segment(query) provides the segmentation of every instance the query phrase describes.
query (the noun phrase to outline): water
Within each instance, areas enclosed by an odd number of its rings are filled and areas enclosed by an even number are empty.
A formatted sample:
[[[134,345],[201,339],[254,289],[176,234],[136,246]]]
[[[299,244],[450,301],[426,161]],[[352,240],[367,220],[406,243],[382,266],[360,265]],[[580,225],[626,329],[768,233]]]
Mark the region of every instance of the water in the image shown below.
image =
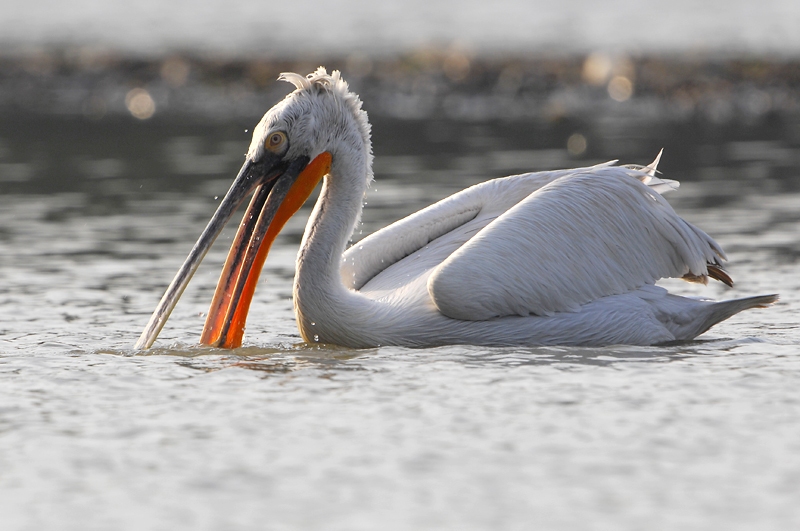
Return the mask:
[[[739,127],[709,125],[693,136],[614,113],[591,128],[608,142],[578,158],[562,142],[572,130],[562,123],[415,121],[375,117],[376,179],[357,238],[484,177],[522,170],[521,165],[579,165],[614,156],[607,150],[633,149],[627,162],[648,163],[656,153],[650,146],[672,142],[661,164],[666,177],[684,180],[682,188],[668,197],[679,213],[714,236],[728,252],[735,288],[666,283],[678,292],[723,298],[779,291],[779,305],[738,315],[692,343],[666,347],[373,349],[361,351],[301,345],[290,308],[292,265],[309,207],[292,220],[271,253],[251,313],[244,348],[231,352],[195,346],[232,229],[225,233],[205,261],[152,351],[142,354],[131,349],[154,306],[235,173],[249,139],[243,130],[250,123],[108,117],[104,119],[9,113],[0,126],[0,442],[0,521],[4,530],[167,529],[587,529],[790,529],[800,525],[800,362],[796,321],[800,221],[795,124],[791,114]]]
[[[461,2],[458,7],[436,2],[293,2],[276,9],[250,1],[113,3],[82,0],[70,2],[5,3],[0,21],[0,446],[0,527],[4,530],[214,530],[311,529],[786,530],[800,527],[800,370],[797,322],[800,245],[800,97],[796,56],[800,48],[797,5],[783,1],[706,3],[686,2]],[[256,120],[288,87],[273,81],[283,69],[306,72],[320,64],[341,69],[364,99],[375,129],[376,178],[356,239],[476,181],[521,171],[582,165],[612,159],[648,164],[664,146],[663,174],[684,184],[668,198],[679,213],[714,236],[728,252],[735,288],[665,282],[675,292],[720,298],[780,292],[780,304],[734,317],[692,343],[664,347],[349,349],[310,347],[301,344],[291,311],[291,277],[308,207],[287,225],[266,264],[242,350],[224,351],[195,346],[233,228],[219,238],[151,352],[131,350],[159,298],[237,171]],[[607,71],[594,80],[585,51],[609,50]],[[132,88],[150,96],[156,115],[143,121],[142,109],[129,104]],[[631,83],[630,99],[610,100],[615,75]],[[286,66],[288,56],[307,58],[303,65]],[[715,63],[718,52],[734,60]]]

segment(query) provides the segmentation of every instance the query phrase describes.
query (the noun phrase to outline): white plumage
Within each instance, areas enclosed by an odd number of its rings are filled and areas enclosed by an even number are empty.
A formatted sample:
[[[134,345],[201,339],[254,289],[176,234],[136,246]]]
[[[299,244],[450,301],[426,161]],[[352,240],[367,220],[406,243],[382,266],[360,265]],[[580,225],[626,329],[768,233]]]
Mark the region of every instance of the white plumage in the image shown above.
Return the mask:
[[[653,284],[663,277],[679,277],[705,282],[709,275],[730,282],[720,265],[725,256],[718,244],[702,231],[680,218],[659,193],[678,187],[676,182],[655,178],[655,162],[649,167],[619,167],[609,163],[587,168],[526,174],[488,181],[462,191],[381,230],[344,250],[361,215],[362,200],[372,178],[370,130],[362,105],[336,71],[331,75],[321,68],[306,78],[289,73],[281,76],[298,88],[266,114],[255,131],[247,163],[257,164],[265,154],[265,139],[276,132],[285,133],[290,146],[280,160],[312,159],[329,152],[330,168],[305,232],[297,260],[293,297],[298,325],[305,340],[363,348],[380,345],[426,346],[459,343],[490,345],[647,344],[690,339],[741,310],[770,304],[778,297],[770,295],[722,302],[704,301],[674,296]]]

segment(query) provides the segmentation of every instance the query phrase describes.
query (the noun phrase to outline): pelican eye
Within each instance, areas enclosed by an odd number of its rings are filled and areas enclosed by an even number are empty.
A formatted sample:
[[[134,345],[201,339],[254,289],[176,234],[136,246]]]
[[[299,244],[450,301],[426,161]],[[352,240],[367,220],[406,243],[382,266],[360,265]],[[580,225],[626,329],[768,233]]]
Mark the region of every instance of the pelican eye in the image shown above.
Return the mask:
[[[266,149],[272,152],[277,154],[281,154],[285,151],[287,144],[287,138],[285,133],[281,132],[273,132],[267,136],[264,145]]]

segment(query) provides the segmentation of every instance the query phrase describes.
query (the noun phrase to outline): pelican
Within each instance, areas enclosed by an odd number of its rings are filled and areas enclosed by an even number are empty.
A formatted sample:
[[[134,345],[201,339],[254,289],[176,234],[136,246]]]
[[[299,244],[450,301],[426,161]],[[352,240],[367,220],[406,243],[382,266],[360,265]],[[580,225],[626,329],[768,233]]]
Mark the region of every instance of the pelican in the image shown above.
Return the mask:
[[[675,277],[706,284],[709,277],[733,285],[721,263],[727,259],[721,247],[707,234],[680,218],[660,194],[677,187],[677,182],[655,177],[657,160],[647,167],[617,166],[612,162],[584,168],[524,174],[491,180],[456,193],[371,235],[346,249],[361,215],[363,198],[373,177],[370,126],[360,100],[336,70],[331,75],[322,67],[307,76],[285,72],[279,79],[292,83],[296,89],[266,113],[256,128],[242,169],[172,282],[135,346],[149,349],[211,244],[240,204],[253,193],[227,258],[201,335],[201,344],[233,349],[241,345],[248,311],[263,262],[276,235],[322,180],[321,192],[305,229],[296,264],[293,298],[297,324],[304,341],[360,348],[388,345],[420,347],[450,344],[500,345],[649,345],[691,339],[742,310],[769,305],[778,299],[774,294],[718,302],[677,296],[654,284],[661,278]]]

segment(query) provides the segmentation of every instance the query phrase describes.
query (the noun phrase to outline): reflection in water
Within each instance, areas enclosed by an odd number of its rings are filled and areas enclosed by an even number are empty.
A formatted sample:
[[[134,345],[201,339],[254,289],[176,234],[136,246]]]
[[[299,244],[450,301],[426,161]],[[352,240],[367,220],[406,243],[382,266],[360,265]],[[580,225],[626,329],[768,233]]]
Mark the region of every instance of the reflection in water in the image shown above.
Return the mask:
[[[329,370],[339,371],[361,370],[360,366],[352,361],[377,353],[377,349],[354,350],[334,345],[306,345],[302,343],[280,347],[271,347],[246,345],[233,351],[208,347],[200,345],[182,345],[174,344],[167,347],[157,346],[146,351],[128,349],[118,350],[101,349],[95,353],[125,356],[175,356],[183,359],[178,362],[183,366],[208,372],[234,367],[270,373],[281,374],[304,370],[324,371]]]
[[[178,362],[183,366],[205,371],[220,370],[233,367],[278,374],[307,370],[326,372],[335,371],[366,370],[361,362],[379,355],[390,357],[395,360],[438,361],[444,360],[472,367],[492,366],[509,368],[527,365],[595,365],[602,366],[628,362],[661,363],[733,348],[742,343],[719,339],[711,339],[649,347],[617,346],[612,348],[602,347],[505,347],[489,349],[467,346],[448,346],[427,349],[423,351],[399,347],[355,350],[337,346],[320,344],[308,345],[301,343],[283,348],[259,346],[247,346],[231,351],[197,345],[157,347],[144,351],[100,349],[94,353],[127,356],[176,356],[184,359]],[[727,347],[719,347],[719,342],[727,342]]]

